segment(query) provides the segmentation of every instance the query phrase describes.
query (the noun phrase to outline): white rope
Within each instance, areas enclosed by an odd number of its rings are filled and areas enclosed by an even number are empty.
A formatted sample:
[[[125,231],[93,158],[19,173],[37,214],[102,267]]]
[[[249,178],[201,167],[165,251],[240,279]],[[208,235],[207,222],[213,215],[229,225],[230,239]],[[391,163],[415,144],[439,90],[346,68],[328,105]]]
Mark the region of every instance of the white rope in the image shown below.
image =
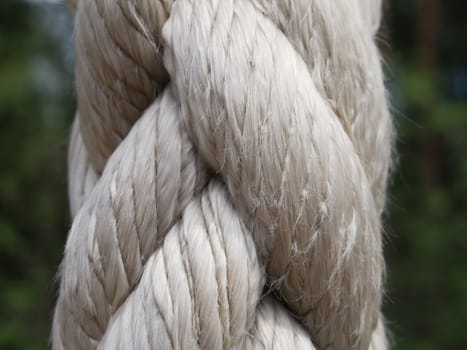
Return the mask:
[[[69,158],[69,192],[73,220],[60,273],[61,282],[52,331],[53,349],[387,349],[383,320],[380,314],[384,268],[381,225],[391,153],[392,126],[385,95],[382,71],[374,36],[380,21],[381,1],[353,0],[176,0],[80,0],[74,2],[76,21],[76,74],[79,112],[73,127]]]

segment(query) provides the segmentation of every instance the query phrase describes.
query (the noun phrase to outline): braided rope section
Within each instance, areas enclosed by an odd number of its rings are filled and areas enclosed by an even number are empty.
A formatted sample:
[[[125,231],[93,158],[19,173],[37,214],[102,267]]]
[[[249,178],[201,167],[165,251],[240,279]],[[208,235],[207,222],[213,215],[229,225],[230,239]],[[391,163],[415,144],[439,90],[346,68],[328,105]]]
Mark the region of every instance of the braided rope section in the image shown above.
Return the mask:
[[[73,221],[60,271],[60,288],[54,316],[52,339],[54,349],[387,349],[381,310],[383,268],[381,215],[384,209],[387,178],[391,160],[392,127],[385,94],[381,65],[374,37],[380,22],[381,0],[74,0],[78,110],[72,131],[69,158],[69,192]]]

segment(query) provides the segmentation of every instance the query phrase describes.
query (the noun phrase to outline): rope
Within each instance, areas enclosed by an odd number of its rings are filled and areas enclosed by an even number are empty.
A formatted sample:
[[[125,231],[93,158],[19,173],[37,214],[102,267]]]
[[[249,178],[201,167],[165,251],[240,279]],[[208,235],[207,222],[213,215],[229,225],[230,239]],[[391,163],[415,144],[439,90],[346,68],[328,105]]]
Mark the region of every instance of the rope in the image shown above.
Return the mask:
[[[78,110],[72,130],[69,157],[69,194],[73,221],[60,271],[60,288],[53,321],[52,342],[55,349],[387,349],[383,321],[380,313],[384,267],[381,225],[391,153],[392,127],[385,94],[381,64],[374,37],[380,22],[381,1],[367,0],[150,0],[73,0],[75,16],[76,72]]]

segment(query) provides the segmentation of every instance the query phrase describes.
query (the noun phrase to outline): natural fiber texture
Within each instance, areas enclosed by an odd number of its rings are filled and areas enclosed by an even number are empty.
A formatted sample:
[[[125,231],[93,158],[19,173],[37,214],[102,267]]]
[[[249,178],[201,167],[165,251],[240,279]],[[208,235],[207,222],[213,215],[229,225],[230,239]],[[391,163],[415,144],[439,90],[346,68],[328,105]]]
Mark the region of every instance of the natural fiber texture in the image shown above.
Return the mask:
[[[60,272],[61,284],[54,317],[52,340],[54,349],[387,349],[381,312],[383,268],[381,221],[391,154],[391,121],[387,105],[380,61],[374,37],[380,22],[381,0],[78,0],[73,2],[76,21],[76,81],[79,110],[73,128],[69,158],[69,191],[73,222]]]

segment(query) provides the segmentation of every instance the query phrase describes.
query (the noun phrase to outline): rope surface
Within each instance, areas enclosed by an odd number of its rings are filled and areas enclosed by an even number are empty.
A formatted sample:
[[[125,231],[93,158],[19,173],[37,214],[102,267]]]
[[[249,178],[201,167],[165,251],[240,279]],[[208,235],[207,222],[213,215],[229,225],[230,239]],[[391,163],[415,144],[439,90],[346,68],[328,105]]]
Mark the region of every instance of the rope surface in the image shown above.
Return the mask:
[[[53,322],[52,339],[53,349],[387,349],[383,322],[380,312],[384,269],[381,220],[391,159],[392,124],[387,104],[380,60],[374,37],[380,23],[381,1],[357,0],[80,0],[74,2],[78,112],[73,125],[69,155],[69,195],[73,221],[60,271],[60,289]]]

